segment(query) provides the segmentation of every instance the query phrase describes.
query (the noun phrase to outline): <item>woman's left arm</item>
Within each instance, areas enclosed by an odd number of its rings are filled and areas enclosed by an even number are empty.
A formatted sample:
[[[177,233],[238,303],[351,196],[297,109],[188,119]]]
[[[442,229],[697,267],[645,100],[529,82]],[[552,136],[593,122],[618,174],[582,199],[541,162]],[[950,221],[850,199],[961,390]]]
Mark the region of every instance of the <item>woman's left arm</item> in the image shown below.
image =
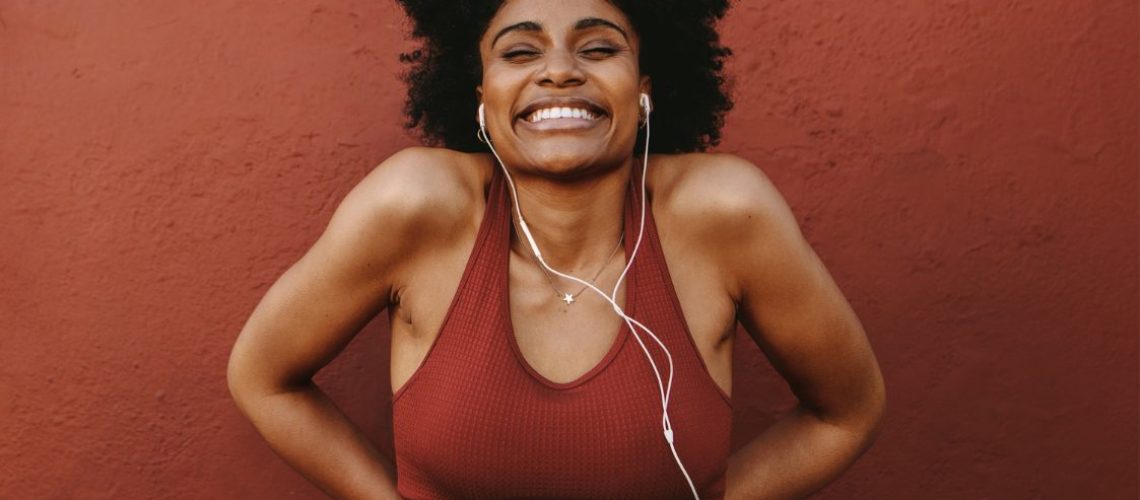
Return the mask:
[[[803,498],[822,488],[846,470],[871,444],[884,411],[885,393],[882,377],[870,345],[854,312],[813,250],[809,247],[785,201],[758,168],[743,160],[722,156],[720,161],[734,163],[716,171],[727,173],[732,181],[725,214],[731,214],[732,241],[720,246],[730,289],[738,305],[738,319],[800,400],[795,410],[773,424],[730,458],[726,488],[727,498],[774,499]]]

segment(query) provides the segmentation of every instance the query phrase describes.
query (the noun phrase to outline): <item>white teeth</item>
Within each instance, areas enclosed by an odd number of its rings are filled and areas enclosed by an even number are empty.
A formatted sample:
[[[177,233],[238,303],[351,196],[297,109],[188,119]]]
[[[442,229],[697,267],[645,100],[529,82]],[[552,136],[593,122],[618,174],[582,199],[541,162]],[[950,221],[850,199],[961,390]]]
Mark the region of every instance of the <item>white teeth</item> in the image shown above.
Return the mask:
[[[589,111],[584,109],[565,107],[552,107],[535,111],[526,119],[534,124],[545,119],[572,118],[591,120],[595,120],[595,115]]]

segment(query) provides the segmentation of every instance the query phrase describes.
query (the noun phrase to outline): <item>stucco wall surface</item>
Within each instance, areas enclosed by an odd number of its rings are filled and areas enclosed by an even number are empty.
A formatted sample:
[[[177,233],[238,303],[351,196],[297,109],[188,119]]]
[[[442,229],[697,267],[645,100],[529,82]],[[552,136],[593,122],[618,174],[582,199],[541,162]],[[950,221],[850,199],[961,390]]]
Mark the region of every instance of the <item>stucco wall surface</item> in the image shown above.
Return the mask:
[[[1136,498],[1137,493],[1138,175],[1138,2],[1127,0],[947,0],[938,2],[764,1],[738,1],[722,27],[736,54],[731,63],[736,102],[720,150],[739,154],[760,166],[781,188],[809,239],[857,310],[874,346],[888,383],[888,416],[875,447],[818,498]],[[314,241],[341,197],[382,158],[416,141],[402,131],[399,52],[408,48],[403,20],[392,2],[360,0],[113,2],[7,0],[0,7],[0,498],[320,498],[321,494],[274,456],[230,402],[224,378],[227,355],[241,324],[270,284]],[[387,444],[388,392],[386,334],[380,320],[367,328],[317,380],[370,436]],[[740,341],[735,376],[736,442],[744,443],[795,403],[754,345]]]

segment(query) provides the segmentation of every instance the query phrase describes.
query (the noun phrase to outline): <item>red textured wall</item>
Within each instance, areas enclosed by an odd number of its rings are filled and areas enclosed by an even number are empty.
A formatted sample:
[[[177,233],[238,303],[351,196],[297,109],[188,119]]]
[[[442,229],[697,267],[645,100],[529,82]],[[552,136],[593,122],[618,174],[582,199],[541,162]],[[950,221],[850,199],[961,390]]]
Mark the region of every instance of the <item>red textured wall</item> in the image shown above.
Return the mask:
[[[888,385],[888,416],[876,446],[820,498],[1134,498],[1137,493],[1138,178],[1138,12],[1135,0],[948,0],[940,2],[746,1],[732,9],[723,31],[738,53],[731,65],[737,97],[722,147],[761,165],[783,191],[813,244],[855,306],[877,351]],[[376,163],[412,141],[401,130],[398,52],[405,47],[403,22],[392,2],[369,0],[110,2],[8,0],[0,7],[0,498],[320,498],[320,494],[274,457],[232,405],[223,378],[228,351],[246,316],[274,278],[311,244],[344,193]],[[387,420],[386,336],[375,323],[318,380],[368,433],[383,442]],[[740,342],[735,398],[739,442],[749,438],[794,402],[754,347]]]

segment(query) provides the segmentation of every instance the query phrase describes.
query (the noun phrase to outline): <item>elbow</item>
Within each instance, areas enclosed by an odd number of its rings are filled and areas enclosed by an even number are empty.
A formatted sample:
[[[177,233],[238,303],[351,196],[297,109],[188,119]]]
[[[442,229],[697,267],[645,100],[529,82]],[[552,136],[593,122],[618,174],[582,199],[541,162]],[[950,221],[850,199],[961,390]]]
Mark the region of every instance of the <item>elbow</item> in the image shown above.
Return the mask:
[[[246,379],[244,375],[245,371],[236,347],[231,352],[227,365],[226,372],[226,381],[228,390],[231,398],[241,410],[243,407],[243,403],[247,398],[248,393]]]
[[[886,410],[886,391],[881,376],[876,376],[873,382],[858,391],[859,396],[848,400],[843,411],[825,411],[817,407],[805,407],[814,417],[840,431],[846,438],[852,448],[858,450],[859,455],[870,448],[883,428]]]
[[[241,412],[248,416],[252,404],[261,392],[258,388],[264,386],[255,375],[257,371],[243,348],[240,338],[230,353],[226,369],[226,382],[230,396]]]
[[[886,394],[885,385],[880,375],[876,381],[866,400],[865,409],[860,420],[859,428],[864,442],[863,449],[869,448],[874,442],[882,430],[886,412]]]
[[[280,364],[267,361],[271,356],[259,352],[253,343],[245,342],[239,337],[230,354],[226,370],[226,381],[229,394],[241,412],[248,417],[257,411],[262,402],[273,396],[305,389],[311,382],[311,376],[291,376],[291,372]]]

